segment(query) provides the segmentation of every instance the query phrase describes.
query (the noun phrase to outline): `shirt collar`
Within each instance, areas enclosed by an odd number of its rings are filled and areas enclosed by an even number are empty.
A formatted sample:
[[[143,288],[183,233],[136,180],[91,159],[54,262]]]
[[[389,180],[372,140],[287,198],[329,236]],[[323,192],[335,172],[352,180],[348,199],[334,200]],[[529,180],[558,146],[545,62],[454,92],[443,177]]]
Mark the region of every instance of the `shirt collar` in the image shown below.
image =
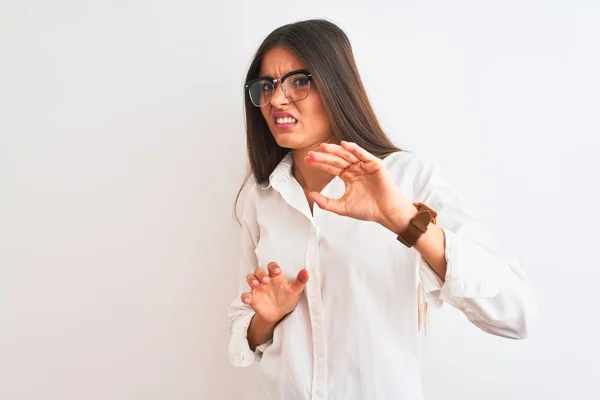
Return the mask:
[[[272,173],[269,178],[269,183],[265,186],[263,184],[262,188],[267,190],[270,186],[279,191],[280,189],[292,176],[293,158],[291,149],[284,157],[277,166]]]

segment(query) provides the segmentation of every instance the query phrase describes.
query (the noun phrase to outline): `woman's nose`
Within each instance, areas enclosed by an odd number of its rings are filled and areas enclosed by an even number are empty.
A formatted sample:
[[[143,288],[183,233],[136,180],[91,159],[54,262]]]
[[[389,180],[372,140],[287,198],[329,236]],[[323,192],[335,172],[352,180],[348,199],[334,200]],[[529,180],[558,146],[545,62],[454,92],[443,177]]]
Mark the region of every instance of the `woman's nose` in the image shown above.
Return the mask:
[[[283,91],[283,88],[281,83],[277,85],[276,84],[271,100],[271,106],[279,108],[283,105],[287,105],[289,102]]]

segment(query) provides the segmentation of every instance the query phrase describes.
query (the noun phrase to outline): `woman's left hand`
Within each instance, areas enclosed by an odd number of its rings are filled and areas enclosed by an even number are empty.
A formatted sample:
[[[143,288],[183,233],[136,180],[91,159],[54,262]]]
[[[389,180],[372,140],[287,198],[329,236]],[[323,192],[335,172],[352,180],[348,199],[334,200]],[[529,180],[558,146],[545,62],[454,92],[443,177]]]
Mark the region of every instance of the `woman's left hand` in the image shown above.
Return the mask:
[[[312,151],[304,158],[308,164],[329,173],[340,177],[344,181],[346,188],[345,193],[340,199],[332,199],[315,192],[309,192],[310,197],[317,203],[320,208],[345,216],[361,220],[377,222],[396,233],[405,228],[417,211],[413,204],[401,194],[393,178],[380,159],[371,154],[354,143],[342,141],[341,146],[336,144],[322,144],[317,151]]]

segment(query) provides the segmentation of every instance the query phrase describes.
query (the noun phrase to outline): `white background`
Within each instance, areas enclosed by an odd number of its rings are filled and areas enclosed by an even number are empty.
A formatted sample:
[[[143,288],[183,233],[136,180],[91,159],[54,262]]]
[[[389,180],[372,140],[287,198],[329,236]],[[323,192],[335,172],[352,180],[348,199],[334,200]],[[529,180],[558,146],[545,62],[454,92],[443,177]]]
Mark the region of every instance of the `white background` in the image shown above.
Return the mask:
[[[468,204],[491,228],[506,253],[521,259],[540,301],[541,317],[529,340],[515,341],[489,336],[468,323],[463,315],[447,306],[432,314],[423,354],[424,391],[427,399],[600,399],[598,286],[600,281],[598,256],[600,64],[600,7],[593,1],[451,1],[356,3],[237,1],[29,1],[3,0],[0,4],[0,398],[4,400],[238,399],[256,375],[255,367],[237,370],[227,364],[227,305],[237,294],[239,228],[232,218],[232,203],[246,166],[241,84],[248,64],[261,39],[281,24],[309,17],[325,17],[339,24],[350,36],[362,77],[384,128],[398,145],[437,161]]]

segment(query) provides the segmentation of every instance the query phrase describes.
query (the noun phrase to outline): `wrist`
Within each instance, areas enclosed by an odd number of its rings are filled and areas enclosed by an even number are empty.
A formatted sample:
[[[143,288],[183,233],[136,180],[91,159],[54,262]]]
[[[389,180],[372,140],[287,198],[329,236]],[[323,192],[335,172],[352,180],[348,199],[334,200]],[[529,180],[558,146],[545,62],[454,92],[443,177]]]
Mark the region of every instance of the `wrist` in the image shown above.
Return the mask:
[[[386,228],[396,234],[403,232],[408,226],[412,218],[418,213],[418,209],[411,203],[409,203],[405,206],[397,207],[383,217],[379,223]]]
[[[274,331],[277,324],[275,323],[269,322],[261,317],[255,313],[250,322],[247,333],[247,338],[249,346],[252,351],[256,350],[257,346],[261,345],[267,342],[273,338]]]
[[[265,328],[271,328],[276,326],[283,318],[283,316],[279,318],[275,317],[274,319],[265,318],[258,314],[255,314],[253,318],[253,322],[258,325]]]

